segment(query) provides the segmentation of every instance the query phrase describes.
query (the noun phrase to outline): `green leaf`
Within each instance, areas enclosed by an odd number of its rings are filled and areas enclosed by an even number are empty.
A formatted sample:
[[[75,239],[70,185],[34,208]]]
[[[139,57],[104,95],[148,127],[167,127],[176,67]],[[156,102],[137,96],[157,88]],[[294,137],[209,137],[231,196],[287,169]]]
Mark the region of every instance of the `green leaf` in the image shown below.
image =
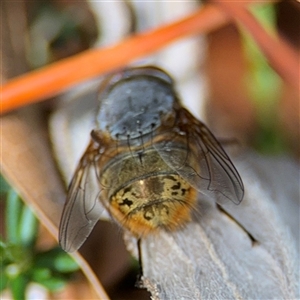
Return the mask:
[[[54,271],[57,271],[63,273],[67,273],[75,271],[79,269],[79,267],[74,260],[59,247],[56,247],[46,252],[40,253],[36,256],[35,261],[35,265],[38,267],[48,268]]]
[[[26,289],[28,282],[28,278],[24,275],[22,274],[11,280],[10,279],[9,284],[13,297],[14,300],[25,300],[25,297]]]
[[[36,240],[38,228],[38,222],[35,216],[32,211],[28,206],[24,206],[22,210],[22,211],[19,224],[19,239],[20,241],[23,246],[33,246]]]
[[[44,252],[37,253],[36,257],[35,258],[35,266],[39,268],[48,268],[53,270],[54,268],[54,261],[57,255],[60,253],[61,249],[60,249],[57,247]]]
[[[71,256],[64,252],[62,252],[55,258],[54,263],[55,269],[59,272],[64,273],[68,273],[77,271],[79,268],[78,264],[75,261]]]
[[[276,9],[273,3],[267,3],[257,6],[250,6],[251,11],[259,21],[260,23],[263,27],[269,34],[274,35],[276,34]]]
[[[1,266],[0,271],[0,292],[1,292],[6,288],[8,283],[8,279],[5,273],[4,272],[3,268]]]
[[[22,272],[22,269],[19,267],[21,266],[15,263],[11,263],[13,264],[8,264],[5,269],[5,273],[7,277],[11,280],[13,280],[19,277]]]
[[[6,208],[5,217],[6,226],[7,238],[10,243],[15,243],[15,244],[19,243],[18,225],[18,221],[20,216],[22,205],[17,193],[14,190],[10,189],[8,193]]]
[[[9,185],[1,174],[0,175],[0,195],[4,195],[5,194],[9,191],[10,187]]]
[[[5,243],[2,241],[2,237],[1,236],[0,245],[0,263],[1,267],[2,267],[6,259],[7,259],[5,253],[6,255],[6,247],[7,247]]]
[[[280,100],[282,88],[282,81],[278,75],[270,66],[266,58],[254,40],[245,29],[243,32],[243,44],[248,64],[248,70],[244,80],[247,87],[248,93],[256,108],[256,115],[259,129],[256,137],[253,139],[255,148],[260,152],[273,154],[282,152],[286,149],[283,138],[279,132],[278,127],[277,127],[279,118],[278,113],[278,104]],[[276,14],[275,7],[272,3],[251,8],[253,13],[256,16],[260,23],[268,32],[268,34],[273,35],[276,31]]]
[[[51,278],[52,274],[50,269],[46,268],[34,268],[33,272],[32,270],[32,275],[31,279],[36,282],[40,282],[48,279]]]
[[[55,291],[63,289],[66,284],[66,280],[62,278],[56,277],[51,277],[51,278],[43,280],[44,279],[41,279],[37,282],[42,285],[47,289],[51,291]]]
[[[8,265],[8,264],[17,265],[19,269],[23,272],[24,272],[31,268],[32,262],[32,254],[30,250],[20,245],[12,244],[8,244],[2,248],[3,252],[3,258],[4,262]]]

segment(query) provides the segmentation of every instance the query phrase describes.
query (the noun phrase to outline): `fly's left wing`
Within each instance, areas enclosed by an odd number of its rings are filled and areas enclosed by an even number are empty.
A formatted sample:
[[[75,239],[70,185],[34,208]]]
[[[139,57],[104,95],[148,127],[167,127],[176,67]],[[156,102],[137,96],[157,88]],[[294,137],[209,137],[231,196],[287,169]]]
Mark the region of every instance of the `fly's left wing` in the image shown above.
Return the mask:
[[[99,201],[100,190],[97,175],[97,166],[94,151],[90,144],[85,153],[80,160],[69,187],[67,198],[63,211],[60,224],[59,233],[59,241],[61,246],[65,251],[70,252],[77,250],[83,243],[89,235],[100,217],[103,208]]]

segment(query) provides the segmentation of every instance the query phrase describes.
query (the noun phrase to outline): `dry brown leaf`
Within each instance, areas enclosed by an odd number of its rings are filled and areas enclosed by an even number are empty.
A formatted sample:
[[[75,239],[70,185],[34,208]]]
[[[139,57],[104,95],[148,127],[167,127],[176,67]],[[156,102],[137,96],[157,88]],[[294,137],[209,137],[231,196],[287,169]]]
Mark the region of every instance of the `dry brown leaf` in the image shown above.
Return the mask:
[[[37,114],[37,111],[26,109],[1,117],[1,170],[10,183],[20,194],[23,199],[33,210],[39,219],[56,239],[58,232],[58,226],[65,197],[65,190],[60,179],[50,152],[50,146],[47,140],[45,129],[45,125]],[[78,252],[73,255],[87,279],[82,282],[86,286],[91,299],[109,299],[89,266]]]

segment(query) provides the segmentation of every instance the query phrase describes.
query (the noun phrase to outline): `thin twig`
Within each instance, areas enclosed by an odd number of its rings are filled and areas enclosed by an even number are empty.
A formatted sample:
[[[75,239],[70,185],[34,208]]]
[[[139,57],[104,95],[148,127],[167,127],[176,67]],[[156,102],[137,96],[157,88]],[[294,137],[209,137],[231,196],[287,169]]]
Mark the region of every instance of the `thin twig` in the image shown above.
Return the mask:
[[[298,91],[300,87],[299,76],[300,72],[299,67],[299,56],[294,49],[281,38],[278,36],[273,36],[267,33],[267,32],[245,6],[235,5],[235,3],[219,0],[214,0],[224,11],[236,21],[246,28],[246,29],[252,36],[274,70],[289,84],[294,86]]]
[[[221,26],[228,21],[227,15],[213,5],[207,5],[185,18],[165,26],[130,37],[113,46],[99,49],[91,49],[74,56],[62,60],[40,69],[11,80],[2,87],[0,107],[2,113],[7,112],[16,108],[48,98],[49,96],[53,96],[77,83],[100,75],[116,68],[119,68],[140,57],[154,52],[173,41],[185,36],[208,32]]]

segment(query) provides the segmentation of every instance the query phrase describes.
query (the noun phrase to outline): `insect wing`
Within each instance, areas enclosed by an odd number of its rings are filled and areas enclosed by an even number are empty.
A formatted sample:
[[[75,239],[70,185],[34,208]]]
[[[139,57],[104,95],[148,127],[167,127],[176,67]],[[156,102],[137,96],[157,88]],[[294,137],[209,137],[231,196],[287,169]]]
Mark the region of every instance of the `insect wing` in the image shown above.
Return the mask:
[[[206,166],[209,172],[210,178],[210,182],[207,190],[213,191],[216,194],[218,203],[221,203],[225,201],[230,200],[236,204],[238,204],[242,201],[244,194],[244,186],[241,177],[221,145],[207,127],[199,121],[197,121],[198,125],[194,129],[191,135],[197,145],[198,151],[196,155],[202,163],[200,167]],[[199,158],[201,151],[205,154],[203,160]]]
[[[61,246],[65,251],[70,252],[77,250],[81,246],[88,236],[99,219],[103,208],[99,201],[99,197],[100,191],[98,183],[96,168],[96,162],[87,149],[76,170],[73,178],[70,184],[66,202],[64,207],[60,224],[59,237],[59,241]]]
[[[214,197],[218,203],[222,204],[230,200],[238,205],[241,201],[244,194],[244,189],[242,181],[238,173],[230,159],[220,144],[206,126],[201,122],[196,119],[186,111],[187,116],[184,118],[191,120],[189,124],[185,124],[184,130],[179,130],[169,134],[169,140],[154,146],[164,161],[180,175],[201,193],[210,197]],[[178,128],[183,128],[178,120]]]

